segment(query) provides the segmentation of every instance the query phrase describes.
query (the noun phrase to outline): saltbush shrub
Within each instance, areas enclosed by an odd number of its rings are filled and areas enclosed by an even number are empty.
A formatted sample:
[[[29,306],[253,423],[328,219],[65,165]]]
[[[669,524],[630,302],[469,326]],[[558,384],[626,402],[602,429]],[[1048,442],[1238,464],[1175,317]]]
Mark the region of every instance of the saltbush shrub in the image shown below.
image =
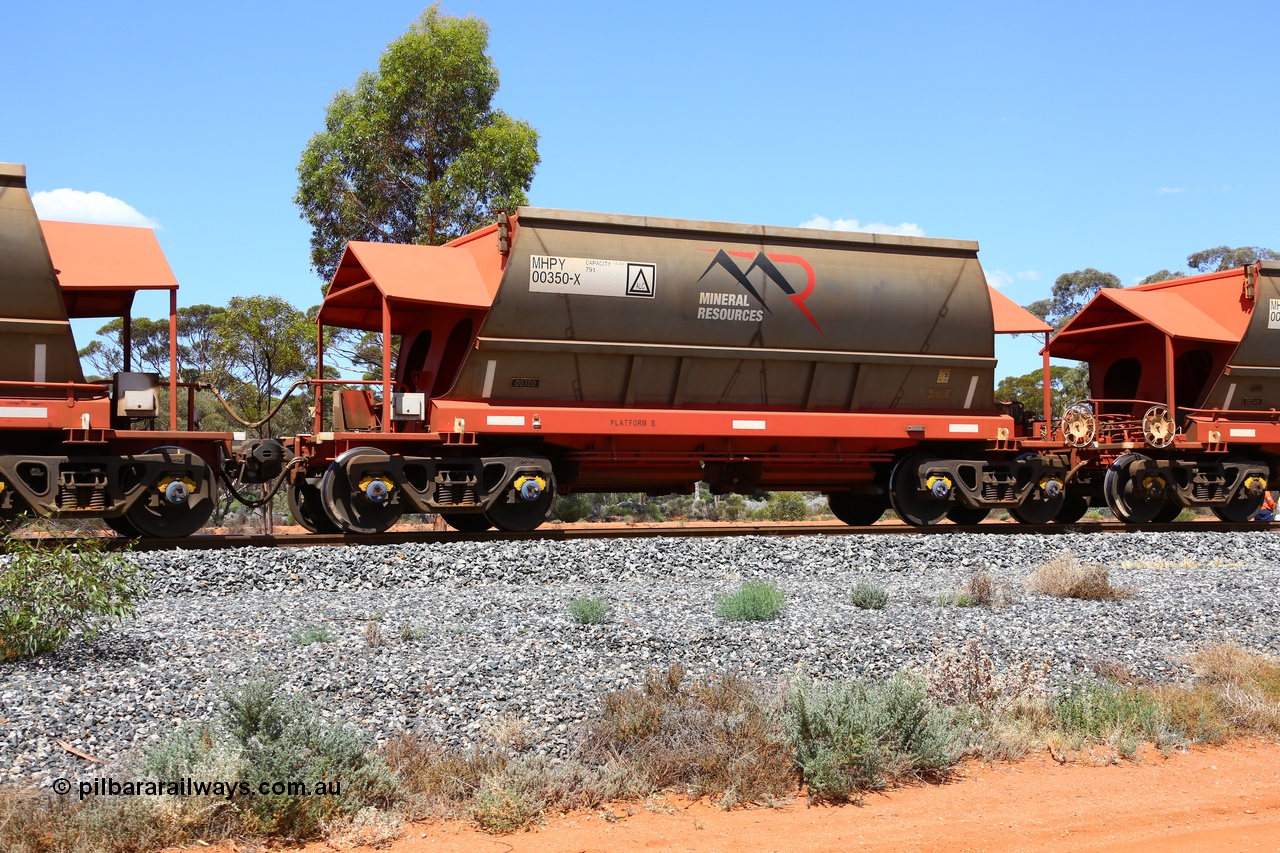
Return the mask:
[[[243,759],[242,777],[254,795],[237,801],[253,831],[302,839],[317,835],[327,822],[342,816],[350,817],[367,805],[387,806],[398,793],[394,777],[351,727],[324,722],[311,705],[296,697],[280,697],[278,684],[267,680],[254,680],[228,692],[224,723]],[[259,785],[291,781],[302,782],[313,788],[318,783],[339,784],[341,793],[320,796],[291,793],[259,793]]]
[[[738,592],[718,599],[716,609],[716,616],[733,621],[764,621],[774,618],[781,610],[785,602],[785,594],[773,584],[766,581],[746,581]]]
[[[863,581],[856,584],[851,592],[851,601],[857,607],[865,609],[881,609],[886,606],[888,599],[888,592],[882,587],[870,582]]]
[[[601,624],[608,620],[610,613],[610,607],[609,602],[602,598],[592,597],[581,597],[572,601],[568,607],[571,616],[578,624]]]
[[[834,802],[856,800],[862,793],[906,778],[941,779],[960,756],[963,732],[952,716],[931,701],[924,681],[901,674],[884,683],[846,682],[818,686],[805,677],[794,681],[788,694],[786,728],[795,749],[796,763],[813,799]]]
[[[307,624],[297,629],[294,633],[293,638],[298,645],[308,645],[314,643],[330,643],[336,639],[327,626],[312,624]]]

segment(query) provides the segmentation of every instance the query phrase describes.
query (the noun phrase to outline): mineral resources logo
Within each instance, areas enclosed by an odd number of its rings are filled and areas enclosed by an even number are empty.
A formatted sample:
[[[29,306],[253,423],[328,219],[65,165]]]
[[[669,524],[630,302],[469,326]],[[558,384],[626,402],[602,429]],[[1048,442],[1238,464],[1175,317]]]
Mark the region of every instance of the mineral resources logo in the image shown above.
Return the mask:
[[[718,268],[727,272],[746,294],[700,292],[697,317],[701,319],[750,321],[757,322],[763,320],[764,312],[773,313],[748,277],[758,268],[766,280],[778,286],[792,303],[809,321],[820,334],[825,334],[805,303],[815,288],[816,278],[810,263],[798,255],[716,249],[704,249],[716,252],[715,257],[698,280],[699,284]],[[800,267],[805,277],[805,286],[799,292],[777,265],[792,265]],[[734,258],[750,259],[751,262],[744,272]],[[762,310],[751,308],[747,294],[760,304]]]

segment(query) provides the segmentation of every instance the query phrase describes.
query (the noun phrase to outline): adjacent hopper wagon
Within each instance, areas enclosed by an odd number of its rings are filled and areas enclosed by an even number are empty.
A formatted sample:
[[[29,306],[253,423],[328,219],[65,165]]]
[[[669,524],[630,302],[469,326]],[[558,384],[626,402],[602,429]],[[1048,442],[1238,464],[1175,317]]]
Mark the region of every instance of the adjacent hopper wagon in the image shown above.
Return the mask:
[[[1028,444],[1042,452],[1060,454],[1072,472],[1066,514],[1078,518],[1088,505],[1107,506],[1122,521],[1137,523],[1170,521],[1185,509],[1207,508],[1224,521],[1245,522],[1259,509],[1280,463],[1280,262],[1264,261],[1245,267],[1121,290],[1103,290],[1047,344],[1048,355],[1083,361],[1089,366],[1091,397],[1069,405],[1050,442]]]
[[[218,478],[229,467],[245,481],[265,482],[284,473],[284,447],[276,441],[236,440],[232,434],[196,431],[190,422],[180,430],[178,396],[195,388],[176,379],[177,283],[150,228],[39,221],[27,189],[24,166],[0,163],[0,290],[5,297],[0,319],[0,519],[8,521],[22,515],[101,518],[116,531],[129,536],[180,537],[193,533],[208,520],[217,500]],[[167,291],[170,297],[170,378],[131,369],[128,321],[137,292],[148,290]],[[123,318],[123,370],[104,382],[85,382],[70,325],[71,318]]]

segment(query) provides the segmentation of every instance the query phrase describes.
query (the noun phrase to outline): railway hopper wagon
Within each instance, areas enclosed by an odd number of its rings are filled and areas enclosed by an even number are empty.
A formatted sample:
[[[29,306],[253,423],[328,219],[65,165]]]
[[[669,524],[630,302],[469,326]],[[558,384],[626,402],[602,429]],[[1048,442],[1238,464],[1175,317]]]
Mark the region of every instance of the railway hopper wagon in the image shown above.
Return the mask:
[[[1276,475],[1280,453],[1280,262],[1263,261],[1247,267],[1120,290],[1103,290],[1048,342],[1047,355],[1086,362],[1090,371],[1090,397],[1068,406],[1051,442],[1029,444],[1061,455],[1070,474],[1063,520],[1075,520],[1089,504],[1109,507],[1119,520],[1134,523],[1170,521],[1185,508],[1207,507],[1224,521],[1245,522],[1257,511]]]
[[[0,364],[0,520],[8,521],[20,515],[103,518],[114,530],[129,536],[186,536],[203,526],[216,506],[217,476],[225,466],[238,472],[244,481],[259,482],[284,474],[285,449],[278,441],[238,440],[231,434],[179,429],[178,404],[180,391],[194,392],[194,386],[177,382],[176,347],[170,346],[170,378],[130,369],[129,316],[138,291],[167,291],[170,296],[170,340],[176,340],[176,282],[151,229],[61,222],[40,222],[32,205],[23,165],[0,163]],[[105,382],[85,382],[69,320],[79,318],[124,317],[124,369]],[[153,428],[167,408],[167,428]]]
[[[1066,469],[1061,455],[1028,453],[1021,443],[1041,431],[1026,412],[993,400],[995,332],[1046,332],[1048,327],[987,286],[973,242],[522,208],[492,225],[441,247],[350,242],[317,318],[321,354],[326,327],[382,332],[384,377],[368,389],[333,389],[330,404],[316,384],[314,432],[292,439],[298,460],[287,494],[296,517],[312,530],[382,531],[406,512],[436,512],[460,530],[530,530],[545,520],[557,492],[598,491],[688,492],[700,480],[717,493],[796,489],[824,491],[836,516],[851,524],[872,523],[891,505],[909,524],[974,523],[999,506],[1028,520],[1049,521],[1061,510]]]

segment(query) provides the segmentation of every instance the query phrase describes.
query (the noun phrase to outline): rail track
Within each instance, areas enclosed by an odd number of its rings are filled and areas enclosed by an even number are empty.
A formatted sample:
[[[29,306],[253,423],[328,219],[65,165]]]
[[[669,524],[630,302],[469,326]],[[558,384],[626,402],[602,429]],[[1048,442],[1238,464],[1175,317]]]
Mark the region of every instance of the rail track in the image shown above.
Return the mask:
[[[221,550],[235,548],[281,548],[491,541],[563,541],[583,539],[690,538],[745,536],[790,537],[820,535],[836,536],[859,535],[944,535],[954,533],[1034,535],[1058,535],[1072,533],[1179,532],[1231,532],[1280,530],[1280,523],[1191,522],[1131,525],[1112,522],[1085,522],[1073,524],[1026,525],[1015,523],[991,522],[975,525],[946,524],[918,527],[897,523],[883,523],[870,526],[850,526],[838,523],[777,523],[618,525],[607,524],[567,527],[550,526],[526,533],[498,532],[467,533],[451,530],[407,530],[368,535],[292,533],[268,534],[199,534],[179,539],[103,537],[99,540],[107,549],[140,551],[187,550]],[[85,537],[39,537],[31,540],[51,545],[66,544]]]

